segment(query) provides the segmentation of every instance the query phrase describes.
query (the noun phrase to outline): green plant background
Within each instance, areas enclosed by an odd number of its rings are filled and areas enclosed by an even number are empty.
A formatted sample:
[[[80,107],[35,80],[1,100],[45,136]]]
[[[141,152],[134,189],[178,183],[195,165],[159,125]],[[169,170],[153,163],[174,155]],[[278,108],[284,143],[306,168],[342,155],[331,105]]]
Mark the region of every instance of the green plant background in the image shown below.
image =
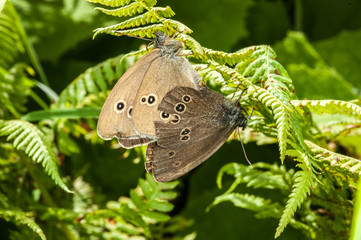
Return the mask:
[[[174,18],[190,27],[195,32],[191,35],[205,47],[230,52],[253,45],[267,44],[273,47],[278,56],[278,60],[288,71],[292,79],[299,99],[327,99],[350,100],[361,97],[361,2],[356,0],[340,1],[312,0],[296,1],[258,0],[194,1],[187,0],[169,1],[161,0],[158,5],[164,6],[169,5],[176,14]],[[139,49],[139,45],[148,43],[138,39],[105,35],[99,35],[93,40],[93,29],[116,23],[118,18],[110,17],[93,10],[94,4],[83,1],[63,0],[45,1],[17,0],[12,2],[40,60],[51,89],[59,94],[65,88],[80,74],[104,60]],[[223,193],[225,189],[218,189],[216,183],[217,173],[221,167],[230,162],[246,163],[238,141],[229,141],[215,154],[203,164],[182,178],[178,197],[175,202],[174,215],[178,214],[195,221],[190,228],[197,233],[197,239],[272,239],[278,224],[278,219],[256,219],[251,211],[235,207],[229,202],[222,203],[206,212],[206,208],[210,205],[215,197]],[[92,142],[79,138],[73,138],[75,151],[69,156],[65,157],[60,167],[63,176],[81,177],[94,188],[94,201],[100,205],[128,194],[131,188],[135,188],[139,179],[145,176],[143,161],[136,163],[128,158],[122,159],[123,150],[112,149],[109,142],[104,143],[97,140]],[[245,145],[248,157],[252,163],[262,162],[279,164],[279,153],[277,144],[264,145],[260,146],[251,142]],[[265,189],[253,189],[238,185],[237,191],[258,194],[274,199],[279,198],[279,192]],[[15,230],[17,226],[0,219],[0,239],[7,239],[10,232]],[[278,239],[306,239],[298,230],[288,227]],[[37,103],[31,100],[26,104],[27,112],[39,109]],[[354,157],[361,157],[361,144],[354,145]],[[227,188],[234,179],[225,177],[223,184]],[[294,167],[295,163],[286,160],[285,164],[288,169]],[[47,98],[41,91],[35,90],[43,99]],[[58,193],[55,201],[60,202],[62,194]]]

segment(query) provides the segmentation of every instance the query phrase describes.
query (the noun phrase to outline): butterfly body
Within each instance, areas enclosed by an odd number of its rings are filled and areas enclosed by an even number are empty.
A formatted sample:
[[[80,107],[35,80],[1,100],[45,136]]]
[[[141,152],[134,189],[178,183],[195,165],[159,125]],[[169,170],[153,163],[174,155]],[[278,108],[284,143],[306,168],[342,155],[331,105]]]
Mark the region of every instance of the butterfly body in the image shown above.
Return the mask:
[[[216,151],[221,147],[236,127],[246,128],[248,119],[244,114],[244,110],[241,106],[233,104],[223,96],[205,87],[198,90],[186,87],[177,87],[166,94],[158,108],[162,112],[170,117],[155,122],[156,136],[156,142],[149,143],[146,154],[149,161],[146,164],[146,170],[153,173],[155,179],[159,182],[165,182],[170,181],[179,177],[196,167],[207,159]]]

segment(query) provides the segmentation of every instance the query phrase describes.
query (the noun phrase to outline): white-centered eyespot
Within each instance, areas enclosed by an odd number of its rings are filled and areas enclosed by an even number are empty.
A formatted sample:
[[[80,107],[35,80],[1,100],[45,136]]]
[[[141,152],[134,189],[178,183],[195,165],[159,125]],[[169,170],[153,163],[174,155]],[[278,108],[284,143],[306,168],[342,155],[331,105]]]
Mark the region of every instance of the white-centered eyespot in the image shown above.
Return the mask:
[[[130,119],[132,116],[132,114],[133,106],[130,106],[128,109],[127,115]]]
[[[115,103],[114,108],[115,112],[118,113],[122,113],[126,108],[126,102],[123,100],[119,100]]]
[[[175,161],[173,164],[174,167],[179,167],[181,164],[181,162],[179,161]]]
[[[174,108],[175,111],[179,113],[183,113],[186,109],[186,107],[184,103],[177,103]]]
[[[192,101],[192,99],[189,95],[185,95],[182,97],[182,101],[185,103],[188,103]]]
[[[146,104],[147,100],[147,96],[142,96],[140,99],[140,103],[142,104]]]
[[[189,134],[191,131],[189,128],[185,128],[181,130],[180,136],[184,136]]]
[[[172,117],[171,122],[172,124],[176,124],[180,122],[181,119],[179,115],[177,114],[173,114]]]
[[[156,104],[157,100],[157,96],[154,94],[149,94],[147,100],[146,104],[149,106],[154,106]]]
[[[190,136],[188,135],[184,135],[186,136],[181,136],[180,139],[182,142],[186,142],[190,140]]]
[[[170,116],[171,115],[165,112],[161,111],[160,114],[160,118],[163,120],[169,120]]]

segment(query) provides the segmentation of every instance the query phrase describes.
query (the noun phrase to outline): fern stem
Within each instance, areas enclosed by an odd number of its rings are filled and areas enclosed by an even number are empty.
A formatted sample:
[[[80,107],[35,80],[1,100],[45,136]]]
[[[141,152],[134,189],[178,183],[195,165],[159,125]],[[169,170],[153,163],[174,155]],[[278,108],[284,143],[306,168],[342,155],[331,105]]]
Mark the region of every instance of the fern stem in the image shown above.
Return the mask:
[[[357,190],[358,189],[355,202],[354,212],[353,216],[350,240],[355,240],[360,239],[361,235],[361,176],[359,179],[358,186]]]
[[[15,9],[11,3],[11,1],[8,1],[8,6],[7,6],[13,17],[16,25],[19,32],[20,39],[21,39],[28,54],[31,62],[34,67],[39,75],[41,81],[49,87],[49,83],[43,70],[35,50],[30,42],[24,29],[22,26],[21,21]]]
[[[55,208],[57,207],[51,196],[44,185],[39,181],[34,169],[32,162],[30,162],[28,157],[25,155],[23,151],[16,150],[18,151],[16,151],[20,158],[21,162],[23,163],[26,169],[33,180],[36,187],[40,189],[42,196],[43,199],[45,204],[50,207]],[[67,224],[61,223],[60,222],[60,227],[67,239],[72,240],[77,240],[76,236],[73,233]]]

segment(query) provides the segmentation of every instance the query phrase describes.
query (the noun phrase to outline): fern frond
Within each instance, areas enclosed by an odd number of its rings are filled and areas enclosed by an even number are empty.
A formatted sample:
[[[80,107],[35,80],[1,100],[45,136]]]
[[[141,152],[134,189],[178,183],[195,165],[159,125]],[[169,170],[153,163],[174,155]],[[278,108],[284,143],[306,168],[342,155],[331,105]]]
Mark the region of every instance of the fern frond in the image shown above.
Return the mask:
[[[221,181],[224,173],[231,175],[236,178],[235,182],[232,185],[227,192],[233,191],[238,184],[242,183],[246,183],[247,187],[260,188],[273,189],[288,190],[288,184],[284,181],[283,177],[286,173],[285,167],[277,167],[279,166],[259,162],[261,163],[256,163],[251,166],[246,166],[242,164],[234,163],[230,163],[225,165],[219,170],[217,178],[217,184],[220,189],[222,186]]]
[[[295,179],[295,183],[293,187],[292,193],[290,195],[283,213],[276,231],[275,238],[276,238],[280,235],[291,220],[298,207],[300,207],[306,198],[310,193],[311,188],[314,183],[314,177],[312,172],[311,166],[307,165],[308,160],[306,154],[300,154],[298,160],[302,162],[296,166],[301,168],[302,170],[296,172],[294,177]]]
[[[296,109],[299,113],[303,114],[303,107],[307,107],[311,112],[318,114],[343,114],[356,117],[361,119],[361,107],[353,103],[348,102],[339,100],[293,100],[292,99],[291,104],[296,107]]]
[[[258,46],[252,54],[253,60],[252,62],[241,63],[236,68],[242,75],[250,79],[253,84],[257,84],[264,88],[275,96],[276,98],[285,103],[290,100],[294,93],[294,86],[292,85],[292,81],[289,75],[282,65],[277,61],[277,56],[273,49],[269,46]],[[248,63],[248,66],[244,65]]]
[[[93,191],[92,186],[88,183],[84,181],[82,177],[79,177],[74,181],[73,186],[74,186],[73,207],[74,212],[78,212],[77,213],[89,211],[89,207],[92,203]]]
[[[228,201],[232,202],[235,206],[257,212],[256,217],[263,218],[267,218],[271,217],[274,218],[278,218],[281,214],[281,205],[278,203],[272,203],[271,200],[256,196],[248,194],[231,193],[227,193],[216,197],[211,206],[217,205],[223,202]]]
[[[107,6],[114,7],[118,7],[123,6],[128,4],[132,1],[135,1],[133,0],[87,0],[88,2],[97,3]]]
[[[144,4],[140,2],[134,2],[129,5],[120,8],[114,9],[107,9],[99,7],[94,8],[108,15],[120,17],[132,16],[138,13],[142,13],[144,10]]]
[[[75,220],[82,223],[77,227],[82,228],[91,235],[95,226],[103,231],[108,232],[114,236],[121,237],[125,239],[131,238],[162,239],[170,233],[181,230],[190,225],[186,220],[175,217],[170,218],[168,214],[174,207],[170,202],[178,196],[174,190],[179,182],[157,183],[150,174],[146,174],[146,179],[140,179],[137,187],[130,191],[130,198],[126,197],[122,197],[116,202],[108,202],[106,209],[102,209],[90,211],[81,211],[75,214],[71,211],[64,209],[51,209],[46,219],[53,217],[67,221],[74,221],[74,218],[82,220]],[[164,228],[159,228],[159,224],[166,224],[171,230]],[[89,192],[85,186],[85,195],[88,195]]]
[[[176,32],[184,33],[185,34],[189,34],[193,32],[191,29],[182,23],[178,21],[170,19],[166,19],[162,18],[164,19],[160,19],[160,22],[164,24],[167,29],[171,29],[173,31],[170,31],[166,32],[170,35]]]
[[[0,66],[0,117],[5,119],[10,118],[19,118],[22,112],[26,111],[25,105],[28,97],[31,93],[31,89],[34,85],[34,82],[28,78],[27,74],[27,66],[22,64],[17,64],[8,70],[9,71],[2,69]],[[11,117],[6,113],[11,113]]]
[[[241,84],[246,89],[250,87],[251,87],[252,83],[249,80],[239,73],[232,68],[220,64],[214,61],[208,60],[207,63],[208,63],[210,68],[215,70],[222,74],[223,75],[229,77],[234,82]]]
[[[350,173],[358,175],[361,175],[361,160],[350,157],[330,151],[315,144],[310,141],[306,140],[305,142],[308,146],[313,155],[316,160],[321,161],[325,163],[330,167],[328,168],[334,168],[338,169],[338,171],[346,170]],[[357,176],[352,176],[356,179],[357,179]]]
[[[170,203],[168,201],[176,198],[177,194],[172,190],[178,185],[178,182],[162,183],[160,184],[156,182],[150,174],[146,174],[146,180],[140,179],[139,182],[139,187],[136,189],[131,191],[130,194],[132,201],[136,207],[142,214],[148,218],[158,222],[164,222],[170,219],[168,215],[163,214],[163,212],[168,212],[172,210],[174,206]],[[145,197],[145,200],[142,198]]]
[[[236,64],[240,64],[240,62],[247,62],[251,60],[249,59],[253,59],[252,55],[254,51],[255,51],[257,47],[248,47],[233,53],[228,53],[221,51],[216,51],[211,49],[205,48],[204,47],[202,52],[197,51],[191,56],[198,59],[215,61],[220,64],[227,64],[233,66]]]
[[[20,37],[19,29],[16,23],[15,17],[11,9],[11,1],[4,1],[4,5],[2,10],[0,13],[0,54],[1,58],[0,63],[0,67],[3,67],[4,69],[8,69],[14,61],[16,57],[17,57],[19,53],[23,53],[25,50]]]
[[[141,15],[133,17],[118,24],[102,28],[96,29],[93,38],[102,32],[116,36],[128,35],[129,36],[155,38],[154,32],[161,31],[168,35],[173,35],[177,33],[187,34],[192,33],[192,30],[182,23],[178,21],[169,18],[175,15],[171,8],[168,6],[164,8],[154,7],[157,2],[156,0],[146,0],[141,1],[136,1],[132,3],[128,2],[122,2],[118,4],[113,4],[122,7],[115,9],[108,9],[97,7],[96,9],[106,14],[119,17],[132,16],[148,11]],[[201,48],[194,39],[188,38],[186,42],[190,47],[198,52],[202,52]],[[108,6],[112,5],[107,1],[89,0],[99,3],[103,3]],[[183,38],[187,38],[184,35]]]
[[[28,226],[31,230],[35,232],[42,240],[46,240],[46,237],[44,233],[40,227],[33,219],[33,217],[34,217],[32,213],[27,213],[22,211],[16,210],[14,210],[0,209],[0,217],[6,220],[6,221],[10,221],[17,225],[20,224]]]
[[[108,29],[102,30],[104,29],[99,29],[99,31],[95,32],[95,33],[93,37],[94,38],[100,33],[104,32],[114,36],[124,36],[122,35],[130,36],[146,38],[153,38],[155,37],[154,32],[159,32],[159,31],[167,33],[172,30],[171,28],[167,29],[163,24],[154,24],[144,27],[131,29],[121,30],[113,30],[109,31]]]
[[[171,17],[175,14],[170,7],[163,8],[159,7],[155,7],[150,10],[150,11],[143,14],[122,22],[108,27],[100,28],[96,29],[94,37],[99,34],[102,33],[112,34],[113,33],[128,28],[132,28],[137,27],[141,25],[144,25],[158,22],[159,18],[162,17]]]
[[[57,160],[51,145],[45,135],[35,126],[28,122],[20,120],[12,120],[10,121],[0,121],[0,136],[7,136],[7,141],[13,140],[13,144],[15,148],[19,150],[23,150],[32,160],[36,162],[41,163],[45,170],[48,174],[54,181],[54,182],[64,190],[68,192],[71,192],[64,183],[61,178],[58,171]]]
[[[290,130],[291,124],[291,118],[290,109],[271,93],[261,88],[256,87],[252,87],[249,92],[253,97],[261,102],[266,106],[270,107],[274,114],[274,120],[275,120],[278,132],[278,139],[279,143],[280,157],[282,162],[284,161],[287,145],[287,137]]]

